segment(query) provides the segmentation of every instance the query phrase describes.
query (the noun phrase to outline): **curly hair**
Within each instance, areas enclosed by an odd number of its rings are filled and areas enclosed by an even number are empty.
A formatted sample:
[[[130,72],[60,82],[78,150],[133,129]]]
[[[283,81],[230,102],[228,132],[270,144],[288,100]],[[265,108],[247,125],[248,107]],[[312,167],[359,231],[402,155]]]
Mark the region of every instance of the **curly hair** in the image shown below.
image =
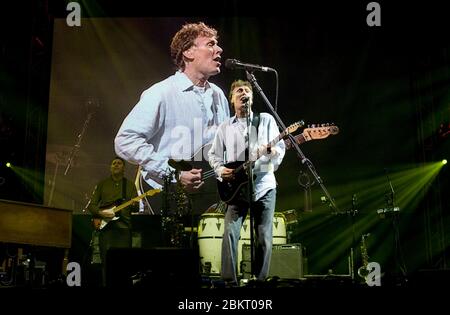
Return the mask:
[[[194,45],[194,41],[198,36],[214,37],[218,38],[217,31],[213,28],[201,22],[197,23],[185,24],[174,36],[172,40],[170,48],[171,52],[171,56],[174,63],[179,70],[185,70],[185,63],[183,57],[183,52],[190,48]]]

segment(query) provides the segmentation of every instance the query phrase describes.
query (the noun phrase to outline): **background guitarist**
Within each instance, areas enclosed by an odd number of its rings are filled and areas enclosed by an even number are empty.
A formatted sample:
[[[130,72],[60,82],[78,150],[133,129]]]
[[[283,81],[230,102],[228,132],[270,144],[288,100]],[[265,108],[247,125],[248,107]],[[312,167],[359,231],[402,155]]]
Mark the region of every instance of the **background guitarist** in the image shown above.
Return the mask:
[[[100,254],[102,265],[102,285],[106,286],[106,255],[109,248],[114,247],[131,247],[131,217],[129,213],[140,210],[137,202],[115,214],[111,208],[137,196],[137,192],[134,183],[124,177],[125,162],[120,158],[115,156],[111,163],[111,176],[100,181],[96,186],[87,208],[94,218],[105,218],[109,219],[119,215],[119,219],[110,221],[104,228],[99,231],[99,240]]]
[[[285,153],[285,145],[283,141],[279,141],[274,147],[268,149],[265,145],[278,136],[279,132],[275,119],[269,113],[261,113],[257,127],[257,137],[250,137],[250,157],[255,156],[258,149],[264,154],[256,162],[254,168],[255,179],[254,184],[254,200],[251,211],[253,212],[255,221],[255,237],[256,243],[254,268],[253,272],[259,281],[265,280],[268,274],[272,248],[272,238],[273,220],[276,198],[276,183],[274,172],[281,163]],[[247,143],[246,142],[247,125],[246,118],[248,112],[245,105],[248,105],[251,120],[255,116],[251,109],[253,101],[253,93],[251,85],[248,81],[237,80],[232,83],[229,98],[236,114],[219,126],[209,153],[209,161],[216,173],[218,180],[232,181],[234,177],[233,169],[225,167],[226,163],[237,161],[245,161]],[[222,254],[221,275],[223,279],[232,285],[237,285],[236,269],[237,265],[237,248],[241,228],[248,211],[247,193],[241,192],[239,197],[229,202],[225,216],[225,222],[222,246]]]

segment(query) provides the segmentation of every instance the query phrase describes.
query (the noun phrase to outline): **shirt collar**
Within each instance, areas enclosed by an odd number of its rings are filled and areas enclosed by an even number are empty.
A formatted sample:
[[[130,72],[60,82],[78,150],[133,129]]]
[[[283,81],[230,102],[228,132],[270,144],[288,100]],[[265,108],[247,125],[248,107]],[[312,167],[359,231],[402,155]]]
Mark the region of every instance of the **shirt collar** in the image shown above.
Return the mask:
[[[176,83],[180,89],[181,91],[185,91],[190,90],[194,87],[194,85],[190,79],[189,79],[185,73],[178,71],[175,74]],[[210,85],[208,81],[206,81],[205,88],[205,90],[209,89]]]
[[[236,117],[236,113],[231,119],[232,119],[231,121],[232,123],[236,123],[238,120],[237,115]],[[253,120],[253,113],[251,110],[250,115],[250,119]]]

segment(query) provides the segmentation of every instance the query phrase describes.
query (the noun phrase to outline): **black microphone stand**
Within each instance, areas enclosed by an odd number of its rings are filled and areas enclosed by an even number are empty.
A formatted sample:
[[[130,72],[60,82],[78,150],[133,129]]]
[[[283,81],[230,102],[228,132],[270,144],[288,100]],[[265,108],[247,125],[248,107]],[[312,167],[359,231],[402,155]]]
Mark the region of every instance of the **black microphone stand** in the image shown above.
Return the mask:
[[[304,154],[300,149],[294,137],[288,132],[288,136],[291,142],[297,153],[298,158],[300,159],[301,163],[306,165],[315,178],[317,183],[319,184],[330,203],[330,207],[333,208],[335,214],[340,213],[340,212],[333,199],[324,185],[322,180],[316,171],[312,163]],[[281,119],[274,109],[270,102],[259,85],[253,73],[246,70],[247,78],[254,88],[259,93],[270,112],[275,119],[280,129],[286,130],[286,126]]]
[[[96,111],[99,106],[98,101],[94,99],[89,99],[86,104],[86,105],[88,111],[87,116],[83,125],[82,129],[80,133],[77,137],[77,141],[72,150],[69,156],[64,174],[65,175],[67,175],[79,150],[81,146],[81,142],[89,124],[92,117],[96,112]]]
[[[254,272],[255,257],[254,238],[254,218],[252,206],[254,201],[254,186],[253,169],[253,165],[250,160],[251,156],[251,143],[252,135],[251,131],[252,123],[251,114],[251,110],[248,101],[244,104],[246,111],[247,135],[246,133],[247,153],[246,160],[249,161],[249,166],[247,170],[248,181],[247,190],[248,207],[249,211],[250,219],[250,258],[251,262],[250,267],[250,273],[252,277],[255,277]]]
[[[387,178],[389,184],[390,192],[385,195],[386,201],[386,208],[378,209],[377,212],[380,216],[382,218],[386,217],[386,215],[391,216],[392,220],[393,235],[394,249],[394,253],[395,267],[399,269],[402,278],[401,281],[407,281],[407,270],[403,255],[400,238],[400,230],[399,223],[400,207],[396,206],[394,200],[395,192],[387,169],[385,169],[386,174]]]
[[[355,225],[355,217],[358,212],[357,207],[357,199],[356,194],[353,194],[352,199],[352,206],[350,212],[351,223],[352,233],[352,245],[350,249],[349,266],[349,270],[351,278],[353,281],[355,278],[355,250],[356,246]]]

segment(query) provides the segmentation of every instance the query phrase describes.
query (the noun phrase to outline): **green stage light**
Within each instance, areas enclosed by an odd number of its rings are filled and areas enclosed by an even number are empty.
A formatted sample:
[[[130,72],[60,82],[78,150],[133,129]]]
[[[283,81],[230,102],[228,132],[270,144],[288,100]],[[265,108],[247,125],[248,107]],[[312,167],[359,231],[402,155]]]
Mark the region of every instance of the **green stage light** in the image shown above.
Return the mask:
[[[442,162],[443,165],[447,164],[447,160],[445,159],[443,159]]]
[[[7,162],[6,165],[6,167],[10,168],[12,166],[10,162]]]

